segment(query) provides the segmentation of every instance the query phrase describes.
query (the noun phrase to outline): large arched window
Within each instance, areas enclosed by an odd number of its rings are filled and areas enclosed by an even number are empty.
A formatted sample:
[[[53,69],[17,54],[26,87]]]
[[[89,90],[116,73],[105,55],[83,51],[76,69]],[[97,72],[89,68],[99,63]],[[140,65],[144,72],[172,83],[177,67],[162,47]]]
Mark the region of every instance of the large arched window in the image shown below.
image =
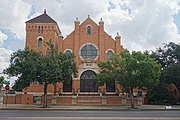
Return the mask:
[[[90,35],[91,33],[91,26],[87,26],[87,34]]]
[[[88,70],[86,71],[85,71],[81,74],[80,79],[80,92],[97,92],[98,90],[98,88],[96,84],[97,84],[96,81],[97,83],[96,78],[96,73],[94,71]]]
[[[97,49],[94,45],[90,44],[88,44],[84,45],[81,49],[81,56],[84,60],[88,59],[95,60],[95,58],[96,58],[98,54],[98,50]]]
[[[107,60],[110,60],[112,58],[113,52],[112,50],[108,50],[107,53]]]
[[[38,41],[38,47],[42,47],[42,38],[39,38]]]

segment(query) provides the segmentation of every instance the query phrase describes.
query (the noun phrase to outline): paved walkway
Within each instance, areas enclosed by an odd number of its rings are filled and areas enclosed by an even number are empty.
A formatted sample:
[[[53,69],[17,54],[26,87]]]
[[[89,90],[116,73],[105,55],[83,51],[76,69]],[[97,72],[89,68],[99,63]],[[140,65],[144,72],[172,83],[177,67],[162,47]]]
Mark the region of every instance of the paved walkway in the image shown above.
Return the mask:
[[[136,110],[173,110],[180,111],[180,105],[172,105],[170,109],[169,105],[168,107],[164,105],[150,105],[136,106],[136,108],[135,109],[131,109],[130,106],[116,106],[118,105],[114,106],[110,105],[106,106],[98,105],[100,106],[75,106],[77,105],[72,106],[56,105],[52,105],[47,107],[49,108],[43,108],[39,105],[32,105],[16,104],[10,104],[6,105],[4,104],[0,104],[0,110],[101,110],[108,111],[106,110],[113,111],[119,111]]]

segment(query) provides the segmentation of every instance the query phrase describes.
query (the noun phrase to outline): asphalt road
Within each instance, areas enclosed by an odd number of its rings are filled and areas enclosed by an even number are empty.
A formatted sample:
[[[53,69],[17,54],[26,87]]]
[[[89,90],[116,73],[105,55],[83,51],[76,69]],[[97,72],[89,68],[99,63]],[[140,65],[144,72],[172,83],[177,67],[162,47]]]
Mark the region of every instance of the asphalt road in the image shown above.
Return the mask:
[[[0,120],[180,120],[180,111],[43,111],[35,110],[37,111],[27,110],[0,110]]]

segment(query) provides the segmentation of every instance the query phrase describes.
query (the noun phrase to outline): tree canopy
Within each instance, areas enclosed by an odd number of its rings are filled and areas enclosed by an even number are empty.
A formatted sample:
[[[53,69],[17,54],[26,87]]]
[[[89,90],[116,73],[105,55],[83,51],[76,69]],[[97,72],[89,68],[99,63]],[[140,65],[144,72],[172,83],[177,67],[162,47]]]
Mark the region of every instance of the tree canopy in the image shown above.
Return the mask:
[[[2,76],[0,76],[0,92],[1,90],[2,85],[3,86],[4,81],[4,77]]]
[[[0,76],[0,84],[3,84],[4,78],[3,76]]]
[[[47,48],[47,50],[46,54],[31,50],[27,48],[24,50],[17,50],[19,51],[13,53],[10,60],[10,66],[6,69],[3,72],[11,76],[17,76],[18,78],[15,83],[14,88],[14,89],[18,90],[22,90],[22,88],[27,88],[32,81],[37,81],[44,84],[44,107],[47,107],[47,85],[50,84],[54,84],[57,82],[64,82],[65,80],[69,80],[72,76],[72,74],[76,73],[76,65],[74,61],[74,55],[70,53],[68,54],[59,53],[54,47],[54,45],[50,42],[46,44]]]
[[[140,88],[149,87],[155,85],[159,82],[160,68],[161,68],[159,64],[157,64],[155,60],[149,57],[148,54],[140,52],[135,52],[134,50],[131,54],[128,50],[124,50],[124,51],[119,54],[121,55],[114,55],[111,59],[111,60],[105,62],[101,62],[99,65],[100,69],[101,69],[100,74],[97,75],[97,79],[99,80],[99,85],[102,85],[108,81],[114,80],[118,82],[123,88],[126,92],[130,93],[131,97],[131,106],[134,107],[133,96],[133,89],[136,88]]]
[[[165,45],[163,47],[159,47],[155,52],[152,52],[151,57],[155,58],[157,61],[157,62],[161,64],[162,68],[166,67],[172,64],[174,64],[180,62],[180,44],[176,44],[172,42],[171,42],[167,44],[163,44]]]
[[[157,62],[161,64],[162,66],[162,70],[160,78],[160,82],[163,84],[174,84],[178,90],[179,94],[180,92],[180,44],[176,44],[172,42],[171,42],[167,44],[166,44],[161,48],[162,47],[158,48],[155,52],[152,52],[151,57],[155,58]],[[180,101],[180,97],[179,95],[179,99]]]

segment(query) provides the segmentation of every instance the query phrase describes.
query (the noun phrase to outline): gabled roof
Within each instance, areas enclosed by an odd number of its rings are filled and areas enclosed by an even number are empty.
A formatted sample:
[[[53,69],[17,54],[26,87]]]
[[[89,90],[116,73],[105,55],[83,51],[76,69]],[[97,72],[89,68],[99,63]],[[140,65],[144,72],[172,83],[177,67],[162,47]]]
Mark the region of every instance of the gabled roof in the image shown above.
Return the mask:
[[[97,27],[98,25],[95,21],[91,19],[90,15],[88,15],[88,18],[83,21],[80,25],[80,26],[88,21],[96,25]]]
[[[52,19],[49,15],[46,14],[46,9],[43,14],[36,17],[25,22],[26,23],[58,23],[56,21]]]

